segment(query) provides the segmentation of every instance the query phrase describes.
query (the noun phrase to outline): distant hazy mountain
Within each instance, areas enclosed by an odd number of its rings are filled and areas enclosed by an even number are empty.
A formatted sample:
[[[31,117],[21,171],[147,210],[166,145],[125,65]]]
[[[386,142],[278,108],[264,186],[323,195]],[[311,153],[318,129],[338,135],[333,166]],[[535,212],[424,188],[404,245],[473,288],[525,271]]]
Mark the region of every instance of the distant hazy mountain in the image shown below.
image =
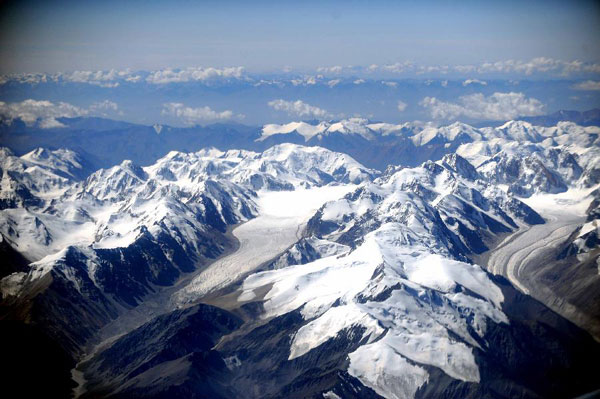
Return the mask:
[[[529,122],[535,125],[548,126],[556,125],[559,121],[570,121],[582,126],[600,126],[600,109],[594,109],[582,112],[578,111],[568,111],[562,110],[548,115],[528,117],[523,117],[519,119]]]
[[[41,147],[52,149],[67,148],[77,152],[98,168],[114,166],[127,158],[140,165],[149,165],[170,151],[194,152],[203,148],[214,147],[221,150],[236,149],[263,151],[275,144],[290,143],[323,147],[334,151],[347,153],[366,166],[382,170],[390,164],[397,165],[416,166],[428,160],[438,160],[443,156],[457,151],[461,145],[482,140],[490,142],[497,138],[508,140],[528,140],[540,143],[544,140],[566,135],[578,135],[582,132],[598,135],[594,127],[576,128],[577,124],[569,119],[583,119],[591,124],[597,109],[581,114],[564,113],[567,124],[561,122],[537,124],[505,124],[498,127],[474,127],[458,122],[445,126],[416,123],[393,124],[374,122],[360,118],[329,122],[293,122],[285,124],[269,124],[259,128],[237,124],[218,124],[181,128],[160,125],[146,126],[97,118],[60,118],[59,122],[66,127],[43,129],[38,126],[27,126],[19,120],[0,124],[0,145],[10,148],[17,156]],[[556,115],[549,118],[564,120]]]

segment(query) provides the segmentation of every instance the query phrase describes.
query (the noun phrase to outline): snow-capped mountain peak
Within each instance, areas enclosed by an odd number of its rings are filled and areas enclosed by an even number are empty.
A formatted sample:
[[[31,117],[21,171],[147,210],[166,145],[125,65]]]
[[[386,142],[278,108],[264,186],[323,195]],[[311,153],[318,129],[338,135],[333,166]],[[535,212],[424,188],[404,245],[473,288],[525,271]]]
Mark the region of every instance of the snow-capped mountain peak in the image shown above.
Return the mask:
[[[305,122],[290,122],[290,123],[281,125],[275,124],[268,124],[263,127],[261,137],[257,140],[263,140],[270,136],[281,134],[297,133],[304,137],[305,141],[307,141],[313,137],[326,131],[331,126],[326,122],[321,122],[317,125],[312,125]]]

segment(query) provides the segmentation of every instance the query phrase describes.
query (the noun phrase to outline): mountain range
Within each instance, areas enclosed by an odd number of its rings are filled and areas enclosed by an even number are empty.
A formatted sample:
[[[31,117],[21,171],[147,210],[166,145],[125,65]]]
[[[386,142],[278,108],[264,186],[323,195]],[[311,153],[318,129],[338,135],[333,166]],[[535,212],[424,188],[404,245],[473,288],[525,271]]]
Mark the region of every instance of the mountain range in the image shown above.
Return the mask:
[[[598,109],[585,112],[563,111],[526,122],[527,118],[522,118],[519,123],[524,126],[514,126],[515,122],[497,123],[476,127],[457,122],[447,126],[418,122],[396,124],[373,122],[361,117],[329,122],[310,121],[281,124],[268,124],[261,127],[219,123],[210,125],[181,128],[159,125],[147,126],[92,117],[56,118],[61,127],[41,128],[42,120],[28,125],[18,118],[0,123],[0,144],[21,155],[40,147],[51,149],[65,148],[73,150],[85,158],[93,167],[85,170],[89,173],[96,169],[109,167],[128,159],[140,165],[150,165],[170,151],[194,152],[204,148],[214,147],[224,151],[231,149],[242,149],[261,152],[276,144],[289,143],[323,147],[333,151],[347,153],[366,166],[382,170],[390,164],[416,166],[427,160],[436,160],[447,154],[455,152],[461,144],[497,138],[509,140],[525,139],[537,143],[550,138],[548,145],[564,144],[570,135],[580,136],[587,140],[591,137],[588,133],[598,134]]]
[[[165,398],[169,397],[472,398],[570,398],[599,389],[593,363],[600,354],[600,276],[599,272],[600,128],[562,120],[548,127],[521,120],[490,127],[475,127],[458,122],[444,127],[420,123],[386,124],[358,118],[329,122],[294,122],[253,128],[239,125],[216,125],[190,128],[150,127],[99,119],[61,119],[62,129],[42,129],[15,121],[1,128],[0,243],[3,256],[0,313],[7,363],[13,365],[5,379],[25,393],[60,397]]]

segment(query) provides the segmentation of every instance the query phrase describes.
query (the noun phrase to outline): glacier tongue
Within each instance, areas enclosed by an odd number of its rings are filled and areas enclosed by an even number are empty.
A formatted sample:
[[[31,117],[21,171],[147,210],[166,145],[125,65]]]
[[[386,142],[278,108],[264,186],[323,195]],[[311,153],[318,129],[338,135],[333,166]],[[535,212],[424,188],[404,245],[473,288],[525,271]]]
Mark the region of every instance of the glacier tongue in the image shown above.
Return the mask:
[[[257,201],[259,208],[259,216],[233,229],[233,235],[238,239],[240,247],[235,253],[218,260],[203,271],[187,286],[175,295],[175,301],[180,304],[192,302],[209,292],[225,287],[255,269],[292,245],[298,240],[307,221],[322,205],[328,201],[337,199],[354,189],[356,185],[335,185],[278,192],[266,191],[259,192]]]

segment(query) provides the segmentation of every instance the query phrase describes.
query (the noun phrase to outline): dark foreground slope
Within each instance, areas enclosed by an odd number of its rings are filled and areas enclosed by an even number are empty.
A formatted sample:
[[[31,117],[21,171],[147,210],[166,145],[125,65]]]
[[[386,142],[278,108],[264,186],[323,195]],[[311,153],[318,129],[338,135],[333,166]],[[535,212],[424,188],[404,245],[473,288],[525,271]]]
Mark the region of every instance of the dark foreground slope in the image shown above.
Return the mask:
[[[380,396],[347,373],[348,354],[364,343],[356,327],[347,330],[300,357],[288,361],[290,344],[294,333],[305,322],[299,310],[265,321],[249,318],[245,323],[229,312],[207,305],[197,305],[157,318],[116,341],[111,347],[86,364],[84,368],[89,390],[83,397],[146,398],[194,397],[228,398],[232,397],[263,398],[288,397],[292,398],[323,397],[324,393],[333,392],[343,398],[375,398]],[[589,335],[533,299],[518,292],[503,278],[495,278],[506,298],[502,310],[510,317],[510,325],[490,324],[481,348],[474,353],[481,372],[481,383],[471,383],[453,379],[434,367],[429,366],[430,380],[417,393],[416,398],[569,398],[598,389],[598,383],[593,365],[600,354],[600,346]],[[248,315],[260,309],[261,304],[256,302],[245,305],[241,311]]]

